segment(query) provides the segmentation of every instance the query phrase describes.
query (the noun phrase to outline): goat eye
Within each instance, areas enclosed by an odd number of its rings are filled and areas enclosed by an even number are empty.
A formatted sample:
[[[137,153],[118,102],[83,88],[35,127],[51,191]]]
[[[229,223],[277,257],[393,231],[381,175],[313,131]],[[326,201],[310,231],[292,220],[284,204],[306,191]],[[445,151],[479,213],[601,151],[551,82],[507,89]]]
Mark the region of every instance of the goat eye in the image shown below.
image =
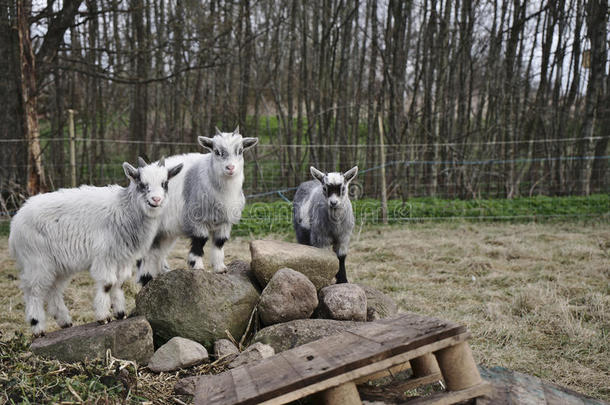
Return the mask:
[[[243,149],[241,148],[239,149],[238,150],[238,154],[241,155],[243,151]]]
[[[214,150],[215,155],[220,156],[221,154],[219,150],[217,149]]]

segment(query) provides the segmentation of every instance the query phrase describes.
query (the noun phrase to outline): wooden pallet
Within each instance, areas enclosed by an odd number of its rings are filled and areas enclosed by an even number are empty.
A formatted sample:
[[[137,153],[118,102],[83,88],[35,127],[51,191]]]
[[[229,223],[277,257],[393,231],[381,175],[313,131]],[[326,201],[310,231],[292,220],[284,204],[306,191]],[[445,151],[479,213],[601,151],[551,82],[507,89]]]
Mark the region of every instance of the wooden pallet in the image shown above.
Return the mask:
[[[218,405],[241,404],[284,404],[314,394],[318,395],[319,402],[327,404],[361,404],[360,398],[355,383],[368,376],[374,376],[383,371],[410,362],[415,378],[415,386],[432,382],[443,377],[448,391],[435,396],[418,399],[418,403],[435,404],[450,404],[483,395],[489,390],[489,385],[481,379],[466,340],[470,335],[463,325],[410,313],[396,317],[366,324],[345,332],[303,345],[252,364],[245,365],[214,376],[190,377],[189,383],[195,404]]]

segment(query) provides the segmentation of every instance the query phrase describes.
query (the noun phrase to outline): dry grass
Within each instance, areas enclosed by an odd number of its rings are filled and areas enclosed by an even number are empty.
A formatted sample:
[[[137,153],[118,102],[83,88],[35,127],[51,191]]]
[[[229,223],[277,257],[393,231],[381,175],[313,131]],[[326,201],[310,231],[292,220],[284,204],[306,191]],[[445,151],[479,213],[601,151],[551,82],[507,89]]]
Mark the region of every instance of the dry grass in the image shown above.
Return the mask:
[[[610,400],[610,227],[609,223],[587,224],[569,222],[549,224],[514,224],[462,223],[416,224],[399,227],[380,227],[366,229],[354,235],[348,263],[348,275],[352,281],[364,283],[383,290],[395,298],[403,310],[417,312],[466,323],[473,335],[471,343],[477,361],[486,365],[498,365],[535,375],[597,398]],[[0,241],[0,328],[4,342],[19,332],[28,332],[23,317],[23,305],[14,263],[7,257],[7,240],[3,237]],[[88,274],[79,274],[67,290],[66,301],[76,323],[91,321],[91,282]],[[238,238],[227,245],[227,259],[249,259],[248,238]],[[179,241],[171,256],[170,263],[174,268],[183,267],[187,246],[186,241]],[[135,283],[126,287],[129,309],[134,307]],[[275,238],[293,240],[292,235],[276,235]],[[48,326],[56,328],[51,320]]]

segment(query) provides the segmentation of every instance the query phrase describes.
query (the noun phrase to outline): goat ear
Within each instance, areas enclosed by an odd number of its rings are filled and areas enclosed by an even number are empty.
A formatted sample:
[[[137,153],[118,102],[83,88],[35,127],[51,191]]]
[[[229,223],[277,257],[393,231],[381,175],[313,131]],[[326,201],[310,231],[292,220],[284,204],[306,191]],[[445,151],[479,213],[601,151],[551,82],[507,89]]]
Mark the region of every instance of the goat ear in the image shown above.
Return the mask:
[[[243,138],[242,143],[244,150],[246,150],[256,145],[257,144],[259,139],[258,138],[246,137],[247,138]]]
[[[136,182],[139,181],[140,177],[140,173],[139,173],[138,169],[137,169],[127,162],[124,162],[123,165],[122,165],[126,176],[132,181]]]
[[[310,172],[312,176],[320,182],[323,183],[323,180],[325,176],[325,174],[314,167],[312,165],[310,168]]]
[[[213,150],[213,139],[211,138],[200,136],[197,137],[198,141],[201,146],[211,151]]]
[[[222,132],[219,128],[215,126],[215,135],[221,135],[222,133]]]
[[[165,158],[163,155],[162,157],[158,162],[158,166],[160,167],[164,167],[165,165]]]
[[[168,170],[168,180],[169,180],[175,176],[180,173],[183,168],[183,163],[181,163],[177,165]]]
[[[137,162],[138,160],[138,167],[143,167],[147,166],[147,164],[145,160],[141,157],[138,157]]]
[[[237,126],[233,132],[233,134],[239,134],[239,125],[237,125]]]
[[[355,178],[358,172],[358,166],[355,166],[343,174],[346,182],[349,182]]]

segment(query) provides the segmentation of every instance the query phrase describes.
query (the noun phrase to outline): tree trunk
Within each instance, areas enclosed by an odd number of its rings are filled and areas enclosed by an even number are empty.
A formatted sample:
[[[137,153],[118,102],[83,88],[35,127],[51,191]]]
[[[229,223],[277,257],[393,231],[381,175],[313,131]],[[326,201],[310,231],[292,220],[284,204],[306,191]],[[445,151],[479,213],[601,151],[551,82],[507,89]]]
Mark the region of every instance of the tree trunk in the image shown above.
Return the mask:
[[[27,143],[27,191],[30,196],[47,191],[46,181],[42,164],[42,157],[37,110],[37,91],[35,59],[31,41],[29,19],[31,15],[32,5],[31,0],[17,1],[17,18],[19,45],[20,68],[20,85],[22,109],[22,126],[23,136]]]
[[[601,111],[601,103],[603,99],[605,69],[607,58],[606,40],[607,30],[606,22],[608,9],[608,4],[606,0],[590,0],[586,6],[587,14],[586,18],[587,26],[587,36],[591,42],[591,54],[589,80],[585,100],[585,115],[581,133],[581,155],[584,159],[581,165],[580,182],[580,192],[584,195],[589,195],[591,191],[591,180],[596,144],[594,137]]]

